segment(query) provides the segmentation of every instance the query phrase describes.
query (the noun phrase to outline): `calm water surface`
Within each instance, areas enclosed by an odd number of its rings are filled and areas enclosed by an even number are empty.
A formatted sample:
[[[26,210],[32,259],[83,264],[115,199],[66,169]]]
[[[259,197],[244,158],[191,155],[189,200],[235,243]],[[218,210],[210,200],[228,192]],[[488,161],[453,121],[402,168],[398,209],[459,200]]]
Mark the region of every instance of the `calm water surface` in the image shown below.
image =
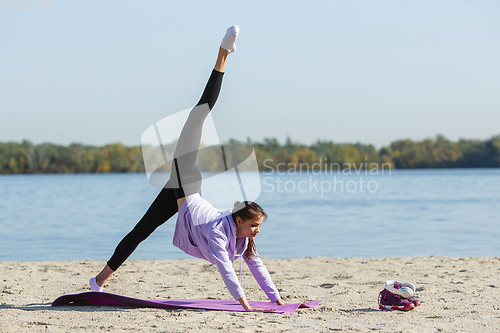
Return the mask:
[[[390,173],[372,175],[364,173],[357,175],[303,173],[299,174],[260,174],[262,191],[257,201],[267,212],[269,216],[256,239],[257,248],[261,257],[285,258],[298,258],[308,256],[357,257],[410,256],[444,255],[449,256],[500,256],[500,169],[447,169],[442,170],[394,170]],[[144,174],[86,174],[82,175],[0,175],[0,261],[65,260],[107,260],[122,237],[131,230],[160,191],[149,185]],[[130,259],[173,259],[190,257],[172,245],[175,217],[160,226],[136,251]],[[220,209],[231,208],[235,197],[220,179],[217,187],[208,180],[203,188],[203,196]]]

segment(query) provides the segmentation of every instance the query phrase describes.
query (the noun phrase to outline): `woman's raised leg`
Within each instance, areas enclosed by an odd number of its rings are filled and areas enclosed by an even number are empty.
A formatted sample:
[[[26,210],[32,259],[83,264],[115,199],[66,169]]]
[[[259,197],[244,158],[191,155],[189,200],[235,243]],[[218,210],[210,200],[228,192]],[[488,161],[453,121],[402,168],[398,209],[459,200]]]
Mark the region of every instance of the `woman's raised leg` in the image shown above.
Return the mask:
[[[179,209],[186,197],[192,194],[201,192],[201,185],[202,179],[201,174],[196,164],[196,159],[200,143],[204,121],[212,109],[216,102],[220,92],[227,59],[230,51],[222,47],[223,46],[234,51],[236,49],[234,45],[239,29],[233,26],[229,28],[219,50],[217,60],[208,82],[200,100],[196,106],[192,109],[186,122],[181,132],[174,154],[174,159],[171,170],[171,182],[176,184],[174,191],[177,198],[177,204]],[[232,48],[227,46],[232,44]]]
[[[112,256],[103,269],[96,277],[91,279],[90,283],[93,291],[101,291],[102,287],[111,276],[133,252],[141,242],[147,238],[154,230],[173,216],[178,210],[185,198],[184,196],[180,197],[178,190],[167,184],[132,231],[127,234],[117,246]],[[222,82],[222,77],[224,73],[227,56],[236,49],[234,43],[238,33],[238,29],[234,27],[229,28],[219,50],[217,59],[214,69],[197,106],[208,105],[208,110],[201,108],[197,109],[202,113],[206,113],[205,117],[195,116],[192,119],[205,119],[208,114],[215,104],[219,94]],[[201,122],[201,127],[197,126],[188,130],[185,125],[186,131],[183,128],[184,137],[189,136],[190,132],[195,134],[199,132],[198,144],[195,153],[196,155],[201,137],[201,130],[204,122]],[[195,167],[196,156],[194,156],[194,163],[191,155],[191,160],[186,161],[182,159],[184,163]],[[181,132],[180,143],[183,136]],[[179,200],[183,200],[179,205]]]

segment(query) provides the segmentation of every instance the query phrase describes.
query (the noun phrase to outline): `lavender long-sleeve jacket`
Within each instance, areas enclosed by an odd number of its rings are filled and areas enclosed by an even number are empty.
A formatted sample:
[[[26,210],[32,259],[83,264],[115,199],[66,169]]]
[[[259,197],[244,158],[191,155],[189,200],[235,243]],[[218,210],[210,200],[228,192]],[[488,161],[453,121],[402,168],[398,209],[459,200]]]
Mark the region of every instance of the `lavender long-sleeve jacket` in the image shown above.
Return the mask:
[[[238,281],[233,265],[237,257],[242,255],[246,249],[249,241],[247,237],[236,239],[236,226],[232,218],[230,209],[222,211],[215,208],[197,193],[186,198],[179,210],[172,244],[191,256],[207,260],[216,265],[229,292],[237,300],[245,296],[243,289]],[[279,293],[272,281],[269,273],[259,257],[254,257],[249,260],[244,259],[254,277],[272,303],[280,299]]]

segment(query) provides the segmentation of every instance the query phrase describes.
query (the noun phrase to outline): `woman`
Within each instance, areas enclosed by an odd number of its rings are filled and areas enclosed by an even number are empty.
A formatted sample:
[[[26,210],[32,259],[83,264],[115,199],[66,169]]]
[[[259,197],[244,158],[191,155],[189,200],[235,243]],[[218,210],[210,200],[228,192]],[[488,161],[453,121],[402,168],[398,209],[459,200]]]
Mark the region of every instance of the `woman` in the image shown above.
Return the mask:
[[[232,265],[236,257],[235,252],[243,256],[253,275],[270,300],[278,305],[284,304],[267,270],[256,253],[254,240],[259,231],[259,227],[268,216],[257,203],[249,202],[236,202],[233,210],[218,211],[207,201],[201,198],[201,174],[195,163],[204,121],[215,104],[221,88],[227,56],[236,50],[235,41],[239,32],[238,25],[228,28],[220,47],[216,64],[198,104],[192,109],[180,135],[174,154],[170,179],[143,217],[134,228],[118,245],[113,255],[104,268],[97,276],[90,279],[91,291],[102,291],[102,287],[109,278],[130,255],[140,243],[145,239],[158,227],[178,212],[178,216],[173,240],[173,244],[189,254],[216,264],[226,286],[233,297],[238,300],[246,311],[269,311],[262,308],[253,308],[249,305]]]

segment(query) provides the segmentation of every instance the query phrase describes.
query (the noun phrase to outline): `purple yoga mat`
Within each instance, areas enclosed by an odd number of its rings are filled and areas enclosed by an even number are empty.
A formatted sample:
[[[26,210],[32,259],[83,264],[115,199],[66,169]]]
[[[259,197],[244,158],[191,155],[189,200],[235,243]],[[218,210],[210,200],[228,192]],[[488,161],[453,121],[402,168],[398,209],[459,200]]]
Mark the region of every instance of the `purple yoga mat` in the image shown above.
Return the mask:
[[[225,311],[236,311],[247,312],[238,301],[232,300],[196,299],[153,299],[137,299],[129,297],[101,292],[83,292],[85,293],[65,295],[58,298],[52,303],[52,306],[117,306],[140,307],[167,308],[190,308]],[[299,307],[314,307],[323,301],[313,301],[279,306],[274,303],[264,302],[248,301],[252,307],[266,308],[275,310],[268,312],[293,314]]]

